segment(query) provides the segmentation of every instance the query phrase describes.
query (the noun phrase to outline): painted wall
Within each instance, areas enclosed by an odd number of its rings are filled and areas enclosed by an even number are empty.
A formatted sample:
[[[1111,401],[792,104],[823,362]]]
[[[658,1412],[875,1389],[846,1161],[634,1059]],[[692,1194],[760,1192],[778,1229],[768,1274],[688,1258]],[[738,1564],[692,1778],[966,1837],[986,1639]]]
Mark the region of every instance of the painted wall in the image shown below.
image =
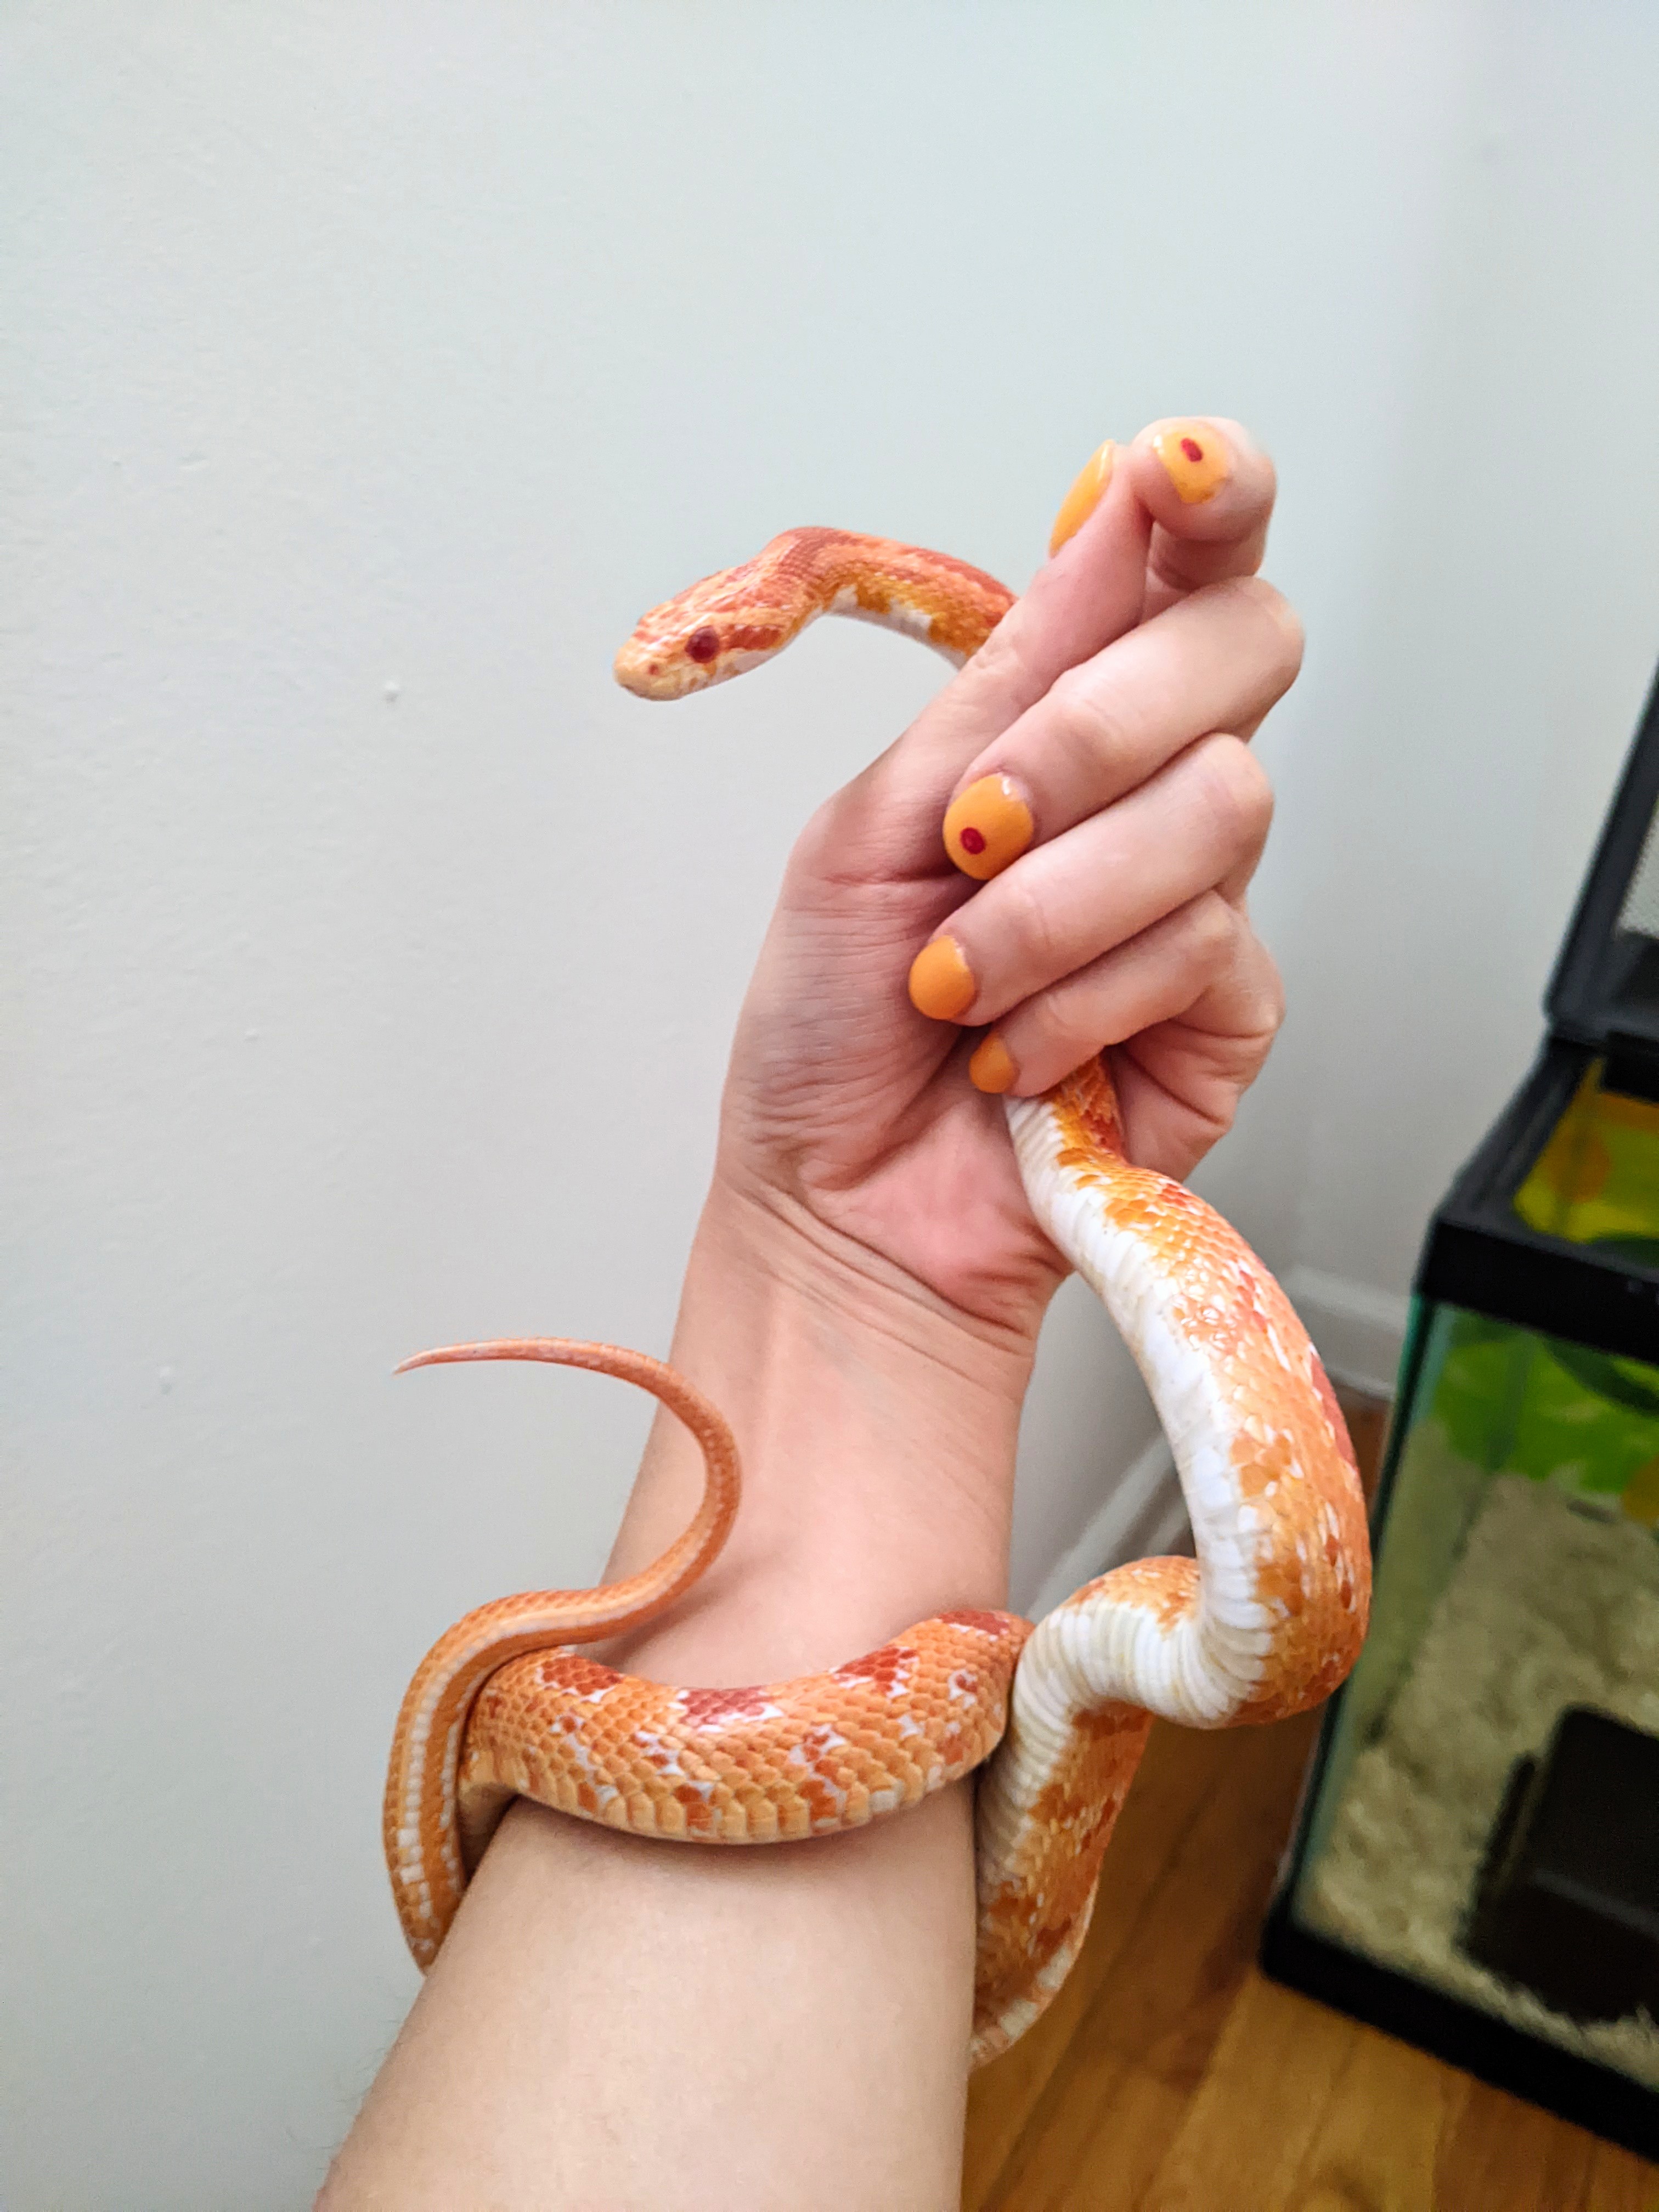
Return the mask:
[[[1409,334],[1389,443],[1388,481],[1367,520],[1364,584],[1314,635],[1304,682],[1272,738],[1283,799],[1259,912],[1285,969],[1292,1017],[1237,1141],[1214,1161],[1208,1188],[1257,1230],[1334,1364],[1361,1380],[1391,1376],[1407,1286],[1427,1212],[1523,1073],[1540,1040],[1541,995],[1659,651],[1659,137],[1650,121],[1659,74],[1659,16],[1637,7],[1521,7],[1474,22],[1437,219],[1425,244],[1419,321]]]
[[[398,1355],[446,1337],[548,1328],[663,1345],[709,1154],[726,1040],[789,841],[817,799],[890,738],[939,679],[936,663],[867,629],[829,628],[750,684],[655,713],[611,688],[609,654],[641,607],[797,520],[841,521],[943,545],[1021,582],[1082,456],[1159,412],[1214,407],[1246,416],[1278,452],[1286,489],[1272,566],[1309,621],[1307,678],[1262,739],[1284,797],[1258,904],[1293,994],[1284,1047],[1206,1181],[1305,1291],[1353,1368],[1383,1363],[1425,1212],[1531,1051],[1539,988],[1659,641],[1656,19],[1639,7],[837,7],[256,5],[234,12],[19,3],[0,15],[4,800],[0,893],[6,959],[3,1675],[7,2129],[0,2191],[12,2212],[262,2212],[304,2204],[413,1991],[378,1863],[380,1767],[402,1683],[433,1632],[483,1596],[598,1571],[644,1425],[631,1396],[586,1377],[507,1372],[389,1381]],[[1152,1434],[1150,1413],[1098,1315],[1068,1297],[1048,1340],[1023,1460],[1016,1595],[1035,1593]]]

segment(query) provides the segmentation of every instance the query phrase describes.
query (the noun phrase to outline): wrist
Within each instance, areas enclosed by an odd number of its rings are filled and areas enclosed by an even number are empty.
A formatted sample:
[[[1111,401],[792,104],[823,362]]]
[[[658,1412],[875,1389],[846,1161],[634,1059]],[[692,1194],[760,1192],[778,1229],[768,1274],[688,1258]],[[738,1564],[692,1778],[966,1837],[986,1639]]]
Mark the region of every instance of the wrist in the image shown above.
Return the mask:
[[[735,1433],[743,1468],[744,1498],[726,1549],[671,1617],[621,1643],[605,1656],[637,1672],[715,1685],[772,1679],[834,1665],[951,1606],[1000,1607],[1005,1601],[1008,1522],[1019,1416],[1034,1347],[1029,1338],[964,1317],[877,1255],[771,1194],[749,1195],[717,1179],[693,1243],[671,1358],[725,1413]],[[656,1422],[609,1568],[611,1577],[634,1571],[659,1553],[692,1516],[702,1480],[700,1455],[680,1425],[665,1414]]]

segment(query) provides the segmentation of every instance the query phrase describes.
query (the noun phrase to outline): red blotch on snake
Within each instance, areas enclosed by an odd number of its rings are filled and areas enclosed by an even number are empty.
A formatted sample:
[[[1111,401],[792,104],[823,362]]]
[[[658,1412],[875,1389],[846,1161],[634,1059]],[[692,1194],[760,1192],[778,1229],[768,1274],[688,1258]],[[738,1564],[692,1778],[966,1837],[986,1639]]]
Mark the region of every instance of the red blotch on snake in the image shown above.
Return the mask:
[[[911,1664],[910,1656],[903,1650],[890,1644],[833,1670],[834,1680],[844,1684],[866,1683],[890,1698],[896,1694]]]
[[[727,1689],[684,1688],[676,1693],[686,1719],[697,1727],[709,1728],[743,1719],[760,1719],[766,1716],[769,1700],[763,1686]]]

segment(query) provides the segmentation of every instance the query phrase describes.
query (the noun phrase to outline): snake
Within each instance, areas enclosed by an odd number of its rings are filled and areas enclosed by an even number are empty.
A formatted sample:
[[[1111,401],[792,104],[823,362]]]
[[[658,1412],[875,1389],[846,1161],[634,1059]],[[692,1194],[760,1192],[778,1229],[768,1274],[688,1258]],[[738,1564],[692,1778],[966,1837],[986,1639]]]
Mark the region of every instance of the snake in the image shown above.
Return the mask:
[[[396,1905],[415,1961],[431,1966],[501,1814],[516,1796],[635,1835],[725,1846],[805,1841],[890,1816],[970,1774],[975,1777],[976,1953],[969,2063],[981,2064],[1013,2044],[1060,1988],[1085,1936],[1109,1842],[1156,1717],[1203,1729],[1276,1721],[1324,1699],[1351,1668],[1366,1630],[1371,1575],[1364,1506],[1351,1442],[1334,1393],[1287,1295],[1237,1232],[1186,1186],[1130,1159],[1109,1066],[1097,1056],[1042,1096],[1002,1102],[1024,1193],[1036,1222],[1104,1304],[1144,1376],[1169,1442],[1190,1520],[1194,1553],[1124,1564],[1085,1584],[1035,1625],[1007,1612],[946,1610],[827,1673],[758,1686],[699,1688],[659,1683],[605,1666],[580,1647],[653,1620],[681,1599],[721,1549],[740,1506],[739,1456],[728,1424],[688,1379],[643,1352],[552,1337],[438,1347],[403,1364],[522,1358],[595,1370],[647,1389],[687,1426],[704,1457],[704,1493],[691,1523],[653,1565],[597,1589],[526,1592],[477,1607],[438,1639],[414,1674],[398,1718],[384,1797],[384,1844]],[[821,614],[870,620],[916,637],[960,665],[983,645],[1015,598],[990,575],[949,556],[849,531],[803,527],[646,613],[616,658],[617,679],[649,699],[681,698],[770,660]]]

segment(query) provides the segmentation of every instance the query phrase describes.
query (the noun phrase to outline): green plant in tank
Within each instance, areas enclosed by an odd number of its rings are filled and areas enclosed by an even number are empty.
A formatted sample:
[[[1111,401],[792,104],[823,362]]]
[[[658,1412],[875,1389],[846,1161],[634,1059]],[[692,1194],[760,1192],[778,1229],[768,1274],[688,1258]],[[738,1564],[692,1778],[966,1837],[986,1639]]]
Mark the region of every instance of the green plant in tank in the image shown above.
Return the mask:
[[[1455,1452],[1490,1472],[1510,1471],[1585,1493],[1619,1496],[1659,1457],[1659,1370],[1474,1314],[1459,1313],[1453,1322],[1430,1408]]]
[[[1539,1335],[1469,1316],[1459,1316],[1436,1404],[1450,1435],[1492,1472],[1502,1467],[1573,1490],[1619,1496],[1627,1514],[1650,1527],[1659,1523],[1659,1368],[1567,1340]],[[1514,1196],[1515,1212],[1534,1229],[1619,1259],[1632,1268],[1659,1275],[1659,1103],[1603,1089],[1606,1065],[1599,1060],[1588,1068],[1571,1103]]]

